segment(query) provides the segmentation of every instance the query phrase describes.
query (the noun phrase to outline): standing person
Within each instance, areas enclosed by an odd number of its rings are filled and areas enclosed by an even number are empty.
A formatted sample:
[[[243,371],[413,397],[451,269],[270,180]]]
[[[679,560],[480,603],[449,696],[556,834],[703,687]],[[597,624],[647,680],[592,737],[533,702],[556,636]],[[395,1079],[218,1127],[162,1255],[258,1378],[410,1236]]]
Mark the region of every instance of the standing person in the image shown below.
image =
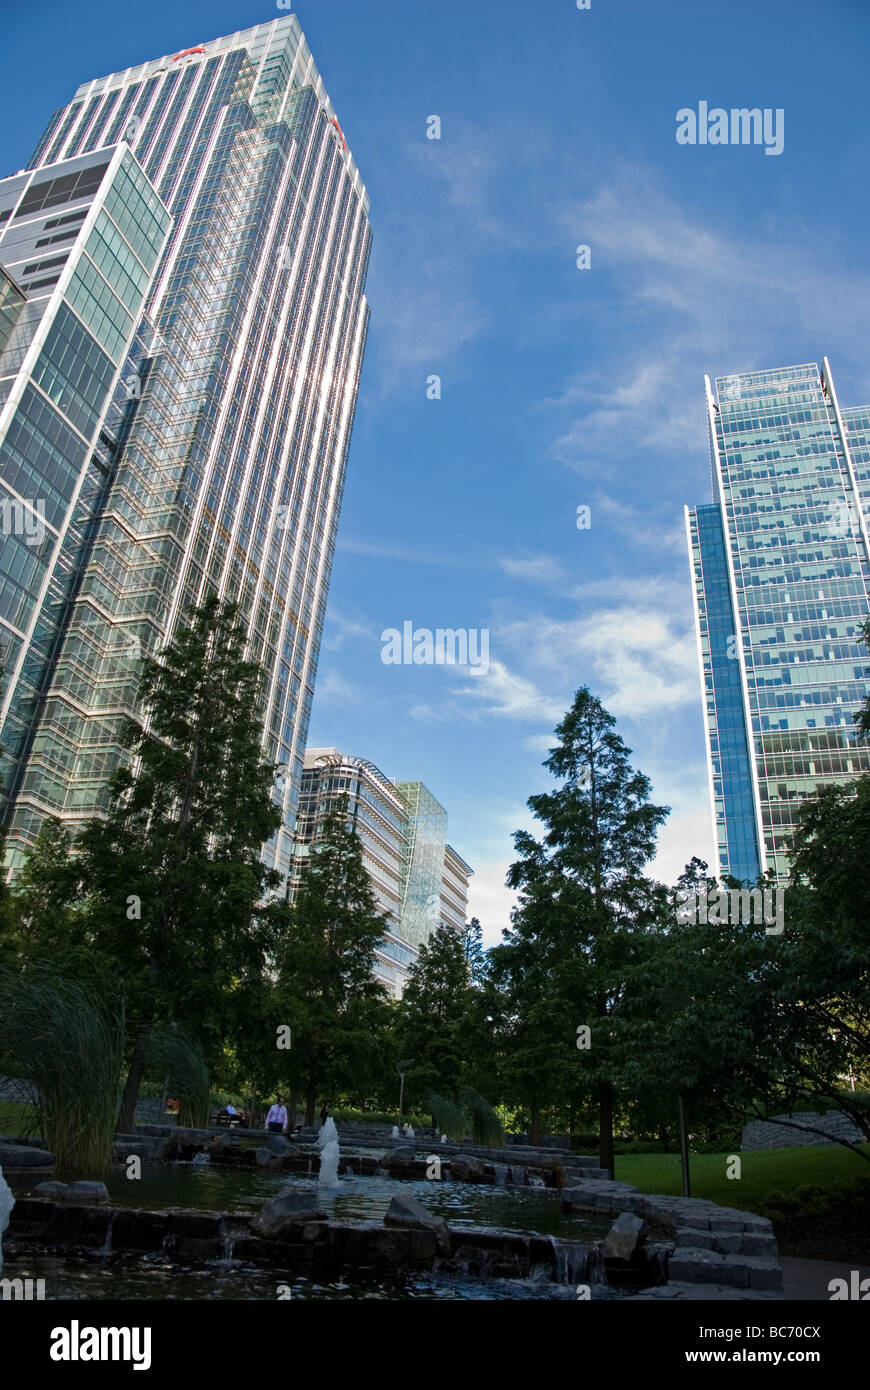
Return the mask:
[[[320,1113],[321,1123],[321,1127],[324,1125],[329,1114],[331,1103],[330,1101],[324,1101],[324,1103]]]
[[[270,1107],[266,1117],[264,1128],[272,1133],[285,1133],[288,1121],[288,1116],[283,1096],[278,1095],[277,1102]]]

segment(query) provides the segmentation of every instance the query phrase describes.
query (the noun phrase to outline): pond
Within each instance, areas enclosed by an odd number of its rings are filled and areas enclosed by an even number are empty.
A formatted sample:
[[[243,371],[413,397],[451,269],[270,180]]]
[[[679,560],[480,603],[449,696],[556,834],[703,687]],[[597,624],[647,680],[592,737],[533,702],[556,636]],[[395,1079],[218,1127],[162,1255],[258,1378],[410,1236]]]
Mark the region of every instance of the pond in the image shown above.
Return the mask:
[[[341,1175],[335,1189],[317,1187],[316,1179],[272,1170],[232,1168],[201,1162],[144,1164],[140,1178],[131,1180],[119,1165],[106,1178],[111,1206],[164,1211],[175,1208],[225,1213],[253,1213],[278,1193],[305,1188],[332,1220],[344,1223],[381,1223],[393,1196],[412,1196],[456,1231],[490,1231],[558,1239],[566,1255],[555,1275],[552,1262],[526,1270],[528,1277],[486,1278],[472,1262],[437,1273],[428,1269],[385,1271],[363,1266],[340,1273],[328,1268],[289,1273],[231,1258],[192,1262],[166,1252],[137,1255],[107,1246],[105,1250],[42,1253],[30,1247],[13,1255],[3,1273],[9,1278],[44,1280],[46,1300],[341,1300],[440,1301],[566,1300],[576,1298],[573,1251],[584,1269],[588,1251],[611,1229],[612,1217],[562,1212],[559,1191],[542,1187],[505,1187],[440,1180],[403,1181],[385,1176]],[[33,1196],[41,1177],[22,1173],[9,1176],[15,1197]],[[607,1300],[627,1295],[600,1282],[593,1285],[592,1298]]]
[[[432,1180],[399,1181],[385,1177],[342,1176],[336,1189],[317,1188],[317,1205],[335,1219],[350,1221],[382,1221],[393,1196],[406,1194],[420,1201],[433,1213],[457,1228],[492,1227],[512,1232],[557,1236],[566,1239],[596,1239],[607,1234],[613,1218],[563,1214],[557,1189],[496,1186]],[[158,1209],[177,1206],[216,1211],[255,1211],[281,1191],[316,1187],[316,1179],[292,1176],[263,1169],[235,1170],[197,1163],[143,1165],[141,1178],[132,1181],[118,1168],[106,1178],[111,1205]],[[15,1196],[31,1195],[39,1179],[9,1177]]]
[[[155,1258],[106,1262],[75,1257],[27,1256],[4,1266],[4,1277],[44,1279],[45,1301],[69,1300],[96,1301],[201,1301],[205,1300],[268,1301],[290,1300],[362,1301],[481,1301],[577,1299],[574,1289],[524,1280],[481,1281],[468,1277],[424,1273],[407,1278],[361,1280],[357,1275],[325,1281],[223,1262],[193,1269]],[[592,1292],[593,1300],[609,1300],[625,1296],[618,1291],[597,1285]]]

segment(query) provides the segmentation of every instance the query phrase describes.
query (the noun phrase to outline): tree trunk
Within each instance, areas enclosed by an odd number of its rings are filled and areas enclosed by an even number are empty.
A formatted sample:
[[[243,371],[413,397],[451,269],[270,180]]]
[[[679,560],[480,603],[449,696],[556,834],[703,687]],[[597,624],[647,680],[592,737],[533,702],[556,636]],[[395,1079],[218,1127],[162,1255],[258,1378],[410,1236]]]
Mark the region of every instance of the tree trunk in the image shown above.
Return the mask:
[[[145,1069],[147,1043],[153,1021],[153,1015],[150,1011],[142,1016],[137,1032],[133,1055],[126,1080],[118,1123],[118,1133],[132,1133],[134,1125],[134,1114]]]
[[[599,1166],[609,1171],[612,1179],[615,1174],[615,1163],[613,1139],[613,1090],[612,1083],[603,1080],[599,1087]]]
[[[668,1153],[669,1151],[669,1136],[668,1127],[664,1124],[660,1124],[658,1127],[658,1137],[663,1149],[663,1152]]]
[[[146,1004],[137,1029],[133,1055],[124,1090],[118,1124],[118,1132],[130,1134],[133,1130],[135,1109],[145,1069],[147,1042],[154,1020],[153,991],[160,969],[157,957],[153,954],[149,960],[147,982],[151,1002]]]
[[[314,1126],[315,1122],[315,1118],[317,1087],[317,1080],[316,1076],[311,1076],[308,1082],[306,1100],[306,1127],[310,1128]]]
[[[537,1145],[540,1140],[540,1106],[536,1100],[531,1107],[531,1115],[530,1124],[531,1128],[530,1141],[532,1145]]]

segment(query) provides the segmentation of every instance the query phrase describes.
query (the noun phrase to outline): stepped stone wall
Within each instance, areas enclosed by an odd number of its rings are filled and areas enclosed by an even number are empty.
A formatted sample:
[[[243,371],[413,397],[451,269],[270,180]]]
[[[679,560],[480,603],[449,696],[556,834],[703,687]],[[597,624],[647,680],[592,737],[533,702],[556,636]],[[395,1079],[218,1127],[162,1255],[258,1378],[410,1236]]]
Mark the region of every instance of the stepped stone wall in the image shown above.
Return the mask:
[[[805,1146],[836,1142],[843,1139],[855,1143],[862,1142],[865,1136],[841,1111],[829,1110],[823,1116],[809,1111],[775,1116],[765,1121],[754,1121],[743,1127],[741,1145],[742,1151],[754,1151],[782,1147]],[[793,1121],[798,1124],[812,1126],[814,1130],[796,1129],[781,1121]]]

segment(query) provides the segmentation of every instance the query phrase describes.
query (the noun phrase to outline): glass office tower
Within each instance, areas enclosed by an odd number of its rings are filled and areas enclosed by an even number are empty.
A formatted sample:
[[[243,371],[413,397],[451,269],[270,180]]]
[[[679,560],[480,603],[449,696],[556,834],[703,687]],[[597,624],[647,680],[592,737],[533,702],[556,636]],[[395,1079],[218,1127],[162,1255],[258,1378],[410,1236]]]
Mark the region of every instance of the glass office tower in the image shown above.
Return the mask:
[[[870,691],[870,661],[859,630],[870,614],[870,546],[867,529],[870,500],[870,408],[840,409],[827,358],[820,369],[814,364],[721,378],[706,387],[714,502],[686,510],[705,712],[709,768],[719,872],[754,882],[759,872],[773,871],[781,881],[788,874],[790,841],[798,806],[828,784],[844,784],[870,771],[870,748],[856,742],[854,716]]]
[[[306,869],[312,846],[321,838],[324,817],[346,797],[349,823],[360,840],[363,858],[380,911],[384,914],[385,931],[376,953],[374,974],[394,997],[399,997],[421,946],[442,923],[461,933],[466,921],[471,868],[446,841],[447,813],[422,783],[397,783],[387,778],[372,762],[329,748],[313,748],[306,751],[297,825],[297,835],[290,891],[294,893]]]
[[[89,291],[100,303],[108,326],[128,344],[110,411],[84,442],[89,454],[74,466],[103,480],[82,503],[80,549],[70,548],[66,588],[49,595],[28,568],[14,579],[45,618],[51,635],[38,638],[17,614],[10,620],[0,743],[6,747],[5,785],[11,800],[11,849],[14,864],[48,813],[80,822],[104,807],[108,779],[120,759],[125,718],[135,714],[139,658],[170,639],[186,606],[213,591],[240,604],[251,656],[266,668],[264,753],[287,769],[281,784],[284,824],[265,854],[284,873],[289,868],[308,721],[368,319],[364,289],[370,249],[368,198],[295,15],[287,16],[84,84],[52,119],[31,161],[32,180],[45,180],[77,160],[127,159],[167,221],[167,239],[145,285],[143,305],[120,302],[99,246],[84,246]],[[3,320],[28,286],[8,261],[0,238],[0,261],[13,285],[0,284]],[[135,257],[138,221],[115,224]],[[84,310],[65,296],[74,321],[89,328]],[[51,293],[52,314],[65,293],[60,282]],[[33,387],[42,406],[49,388],[37,382]]]
[[[171,223],[170,215],[124,144],[61,162],[42,173],[25,173],[0,181],[0,256],[4,265],[4,341],[0,356],[0,503],[3,537],[0,555],[0,639],[4,671],[3,782],[12,787],[30,763],[32,786],[51,786],[41,776],[66,755],[60,710],[46,703],[46,690],[56,677],[55,661],[64,641],[66,620],[89,560],[92,523],[110,490],[109,430],[124,408],[123,370]],[[66,683],[71,699],[88,674],[90,654],[81,640],[66,647]],[[23,798],[18,821],[19,834],[40,821]],[[49,729],[57,732],[49,754]]]

